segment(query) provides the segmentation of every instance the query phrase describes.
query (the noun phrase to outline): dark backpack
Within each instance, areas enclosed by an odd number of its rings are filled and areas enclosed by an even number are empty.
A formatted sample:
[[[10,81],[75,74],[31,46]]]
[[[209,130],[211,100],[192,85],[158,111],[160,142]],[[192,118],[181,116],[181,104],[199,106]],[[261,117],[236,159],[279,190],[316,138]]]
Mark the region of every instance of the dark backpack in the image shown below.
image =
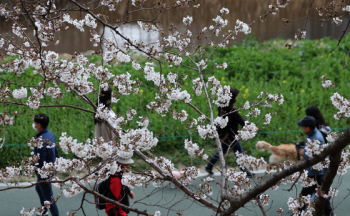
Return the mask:
[[[110,187],[110,176],[109,178],[105,180],[98,184],[96,188],[95,187],[95,191],[102,195],[106,197],[108,197],[107,194]],[[95,200],[95,204],[97,209],[102,210],[106,208],[106,201],[99,198],[100,197],[94,196]]]
[[[114,177],[118,177],[121,181],[121,175],[116,175],[118,176],[111,176],[107,179],[98,184],[95,190],[97,192],[104,196],[114,200],[118,200],[116,198],[110,190],[110,179]],[[121,197],[121,203],[124,205],[129,206],[129,199],[128,195],[130,192],[130,190],[128,186],[122,185],[121,192],[120,191]],[[102,210],[106,208],[106,201],[103,200],[95,196],[95,204],[97,209]],[[123,209],[123,210],[127,215],[129,212],[129,210]]]

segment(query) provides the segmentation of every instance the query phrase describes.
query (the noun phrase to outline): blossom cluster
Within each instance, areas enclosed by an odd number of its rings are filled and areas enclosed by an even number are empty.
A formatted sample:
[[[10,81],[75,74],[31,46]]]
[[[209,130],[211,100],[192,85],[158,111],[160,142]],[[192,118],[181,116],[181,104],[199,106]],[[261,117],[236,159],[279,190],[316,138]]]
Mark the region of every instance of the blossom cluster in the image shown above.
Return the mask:
[[[183,109],[181,113],[177,113],[177,112],[173,110],[172,113],[174,119],[180,119],[182,124],[183,123],[185,122],[183,121],[186,121],[188,116],[187,112],[184,110]]]
[[[17,99],[22,99],[27,97],[27,89],[23,87],[20,88],[22,89],[15,89],[12,93],[14,98]]]
[[[14,117],[12,117],[7,113],[0,113],[0,125],[6,125],[10,126],[11,125],[14,123]]]
[[[228,181],[230,181],[231,182],[233,186],[230,186],[230,194],[235,197],[239,197],[245,193],[246,193],[247,190],[251,188],[251,182],[247,177],[247,176],[246,172],[238,172],[232,169],[228,169],[227,172]]]
[[[137,176],[132,174],[131,172],[127,172],[123,174],[122,183],[122,184],[127,186],[131,188],[133,188],[136,186],[141,186],[145,183],[149,182],[151,179],[155,179],[158,177],[160,177],[158,173],[157,175],[156,172],[152,171],[146,171],[144,175]],[[155,183],[154,186],[157,186]]]
[[[229,120],[228,121],[228,116],[224,117],[226,118],[219,116],[218,117],[214,119],[214,125],[216,125],[220,127],[221,128],[225,128]]]
[[[140,21],[137,22],[137,23],[140,27],[141,28],[144,30],[146,30],[148,32],[152,31],[157,32],[161,29],[156,25],[151,24]]]
[[[126,152],[130,152],[132,150],[131,149],[135,148],[139,149],[143,151],[148,150],[157,145],[158,141],[158,139],[154,137],[153,132],[144,127],[145,128],[135,129],[131,129],[125,132],[121,131],[119,133],[121,146],[119,148],[118,153],[120,150],[120,153],[124,151]],[[125,158],[126,156],[119,155]]]
[[[312,139],[307,138],[306,140],[305,153],[309,158],[311,158],[315,155],[319,155],[326,146],[326,144],[322,145],[320,145],[320,141],[316,139],[310,140]]]
[[[187,140],[189,139],[185,139],[185,149],[187,150],[189,155],[192,156],[199,156],[203,155],[203,153],[204,149],[200,150],[199,151],[199,147],[197,143],[192,143],[194,142]]]
[[[201,82],[200,78],[197,78],[192,81],[193,83],[193,87],[192,87],[195,92],[196,95],[199,96],[202,94],[203,83]]]
[[[84,192],[84,188],[83,190],[78,184],[74,182],[72,186],[68,187],[68,188],[63,190],[63,194],[64,194],[66,198],[70,198],[79,194],[83,192]]]
[[[208,197],[206,196],[211,196],[213,193],[213,188],[209,185],[211,184],[205,183],[201,184],[199,184],[200,190],[200,191],[195,193],[194,195],[196,199],[205,199]]]
[[[337,190],[334,188],[330,187],[329,190],[328,194],[327,194],[320,190],[320,187],[318,187],[317,189],[316,187],[316,191],[315,195],[318,197],[322,197],[326,199],[328,198],[332,198],[333,196],[333,198],[338,194],[338,190]]]
[[[206,84],[207,89],[210,85],[211,87],[210,91],[212,96],[213,95],[214,95],[213,99],[213,103],[220,107],[224,107],[228,106],[231,99],[232,95],[230,91],[230,86],[227,85],[227,86],[222,87],[222,86],[218,80],[213,76],[208,78],[208,82]]]
[[[135,110],[131,108],[126,112],[127,118],[127,120],[131,121],[131,119],[132,121],[134,117],[137,113],[136,110]]]
[[[334,142],[338,137],[338,134],[334,132],[331,132],[327,134],[326,140],[330,143]]]
[[[333,87],[334,89],[335,85],[331,80],[327,78],[323,75],[321,76],[322,80],[322,87],[325,88]]]
[[[255,117],[259,116],[261,112],[260,109],[256,108],[253,109],[255,110],[250,110],[249,114],[248,112],[248,118],[251,114],[251,116]]]
[[[241,140],[241,139],[245,141],[247,140],[255,137],[257,132],[257,128],[255,124],[253,123],[249,123],[247,120],[245,123],[245,126],[242,128],[243,129],[238,131],[238,135],[235,136],[237,140]]]
[[[332,103],[339,111],[334,116],[335,119],[340,120],[338,119],[343,119],[346,117],[350,117],[350,102],[339,94],[339,93],[336,92],[331,98]]]
[[[302,196],[298,198],[294,198],[290,197],[287,203],[288,205],[289,210],[292,210],[293,212],[293,216],[297,216],[301,214],[305,216],[313,216],[312,211],[314,211],[314,203],[313,203],[310,195],[306,196]],[[307,208],[306,213],[304,210],[300,211],[299,209],[300,209],[305,205],[307,205]]]
[[[183,18],[183,22],[186,26],[190,26],[193,21],[193,18],[189,16]]]
[[[193,180],[199,176],[200,172],[201,171],[197,168],[193,166],[192,167],[188,167],[183,169],[182,172],[182,178],[185,185],[190,183]]]
[[[260,201],[262,205],[263,206],[267,206],[269,201],[270,201],[270,196],[266,194],[262,194],[258,196],[258,198]],[[252,202],[256,204],[257,206],[258,204],[256,200],[252,200]]]
[[[299,28],[298,31],[295,35],[295,39],[298,40],[305,39],[306,37],[306,31],[301,31]]]
[[[252,33],[251,32],[251,28],[245,23],[239,20],[237,20],[236,23],[235,31],[238,32],[242,32],[246,34]]]
[[[17,167],[13,166],[11,167],[6,167],[6,169],[1,169],[0,172],[0,182],[2,182],[6,183],[10,181],[14,176],[19,176],[21,172],[22,168],[21,167]]]
[[[75,26],[78,29],[82,32],[84,32],[84,26],[91,27],[89,28],[95,29],[97,26],[96,20],[90,14],[86,14],[85,19],[81,20],[74,19],[76,20],[71,19],[70,15],[68,14],[64,14],[63,17],[63,22],[68,23]]]
[[[133,87],[137,84],[137,82],[130,79],[131,77],[131,75],[127,72],[126,74],[122,74],[118,75],[113,78],[113,85],[118,89],[118,93],[122,95],[129,95],[131,91],[132,92],[136,94],[139,92],[139,88],[137,88]]]
[[[197,126],[197,130],[198,132],[201,137],[201,138],[206,139],[207,137],[211,138],[215,138],[218,137],[217,131],[215,126],[213,126],[209,124],[205,125],[199,125]]]
[[[236,152],[235,152],[237,159],[236,161],[239,166],[243,169],[247,169],[251,171],[258,171],[259,169],[263,169],[266,165],[267,164],[265,160],[262,157],[259,159],[256,158],[251,156],[245,155],[243,153],[239,153],[238,151]]]
[[[343,149],[341,156],[341,161],[338,167],[337,174],[339,175],[343,175],[347,173],[347,170],[350,163],[349,164],[350,160],[349,162],[350,154],[350,150],[348,149]]]
[[[225,21],[222,17],[223,16],[219,16],[219,15],[214,19],[212,20],[216,23],[216,27],[215,34],[217,36],[219,36],[219,34],[222,29],[223,28],[227,26],[228,22],[227,18]]]

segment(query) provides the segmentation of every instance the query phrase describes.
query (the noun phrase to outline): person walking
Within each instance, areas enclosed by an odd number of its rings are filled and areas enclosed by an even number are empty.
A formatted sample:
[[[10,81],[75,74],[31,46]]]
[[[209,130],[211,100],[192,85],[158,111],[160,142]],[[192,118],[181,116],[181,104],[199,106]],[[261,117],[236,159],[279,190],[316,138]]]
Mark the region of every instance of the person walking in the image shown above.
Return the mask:
[[[239,90],[235,89],[230,89],[232,96],[228,107],[218,107],[218,115],[221,116],[225,115],[228,116],[228,122],[225,128],[218,127],[218,131],[219,137],[221,141],[221,145],[223,153],[226,154],[230,148],[235,154],[237,151],[242,154],[243,150],[241,144],[238,140],[235,139],[236,134],[238,134],[238,129],[239,125],[245,126],[245,121],[243,117],[233,108],[234,103],[236,102],[239,94]],[[219,152],[217,151],[212,157],[209,162],[205,167],[206,172],[208,172],[211,176],[213,173],[213,167],[219,158]],[[253,174],[245,168],[244,169],[240,167],[242,171],[246,172],[248,177],[252,177],[254,174]]]
[[[327,134],[331,131],[331,129],[326,122],[320,110],[317,106],[314,105],[307,108],[306,108],[305,112],[307,116],[311,116],[315,118],[316,122],[316,126],[318,130],[322,133],[323,137],[324,137],[325,143],[327,143],[326,136],[327,138]]]
[[[314,117],[310,116],[305,116],[302,120],[298,122],[298,126],[301,126],[304,132],[307,136],[306,138],[311,140],[315,140],[319,141],[319,145],[323,145],[325,142],[323,136],[316,126],[316,121]],[[317,170],[310,167],[306,169],[308,172],[308,178],[310,178],[316,181],[319,186],[321,186],[324,178],[325,173],[327,172],[327,168],[323,168],[322,170]],[[301,193],[302,196],[312,195],[317,187],[317,185],[312,185],[314,186],[307,187],[303,187]],[[325,216],[329,216],[333,215],[332,211],[333,211],[328,198],[325,203],[324,210],[324,214]],[[307,149],[305,147],[303,155],[303,161],[305,161],[309,159],[309,157],[307,153]],[[306,205],[299,209],[301,211],[306,209]]]
[[[104,141],[107,142],[108,142],[114,139],[115,136],[111,129],[107,126],[105,122],[100,119],[94,118],[95,128],[95,132],[94,136],[98,138],[101,137],[103,137]],[[96,105],[101,104],[105,105],[106,110],[107,108],[111,117],[115,117],[115,113],[111,110],[112,90],[111,88],[107,88],[109,89],[106,91],[101,91],[99,96],[99,100]]]
[[[129,187],[121,184],[122,180],[123,170],[126,170],[131,163],[135,162],[130,158],[125,158],[127,159],[121,158],[119,157],[117,160],[117,164],[122,168],[122,172],[117,172],[109,177],[110,179],[110,187],[107,193],[107,197],[127,206],[129,206],[129,197],[133,200],[135,196],[134,192],[129,189]],[[108,216],[125,216],[130,212],[127,210],[112,204],[108,203],[106,203],[106,207],[105,211],[107,215]]]
[[[52,162],[53,164],[59,156],[57,146],[55,146],[56,141],[55,140],[55,136],[53,132],[47,129],[49,122],[49,117],[44,114],[40,113],[40,114],[35,115],[33,125],[32,123],[33,129],[37,131],[36,138],[41,138],[43,142],[42,148],[34,147],[34,155],[39,155],[39,159],[37,164],[35,166],[38,168],[43,168],[44,162],[48,163]],[[50,211],[53,216],[59,216],[59,212],[53,195],[52,187],[51,183],[42,183],[35,186],[36,192],[38,193],[41,205],[45,207],[45,201],[50,201]],[[50,180],[53,176],[53,175],[49,177],[45,178],[41,178],[41,176],[36,172],[37,179],[37,183]],[[37,215],[49,215],[47,208],[44,208],[44,212],[41,213],[37,212]]]

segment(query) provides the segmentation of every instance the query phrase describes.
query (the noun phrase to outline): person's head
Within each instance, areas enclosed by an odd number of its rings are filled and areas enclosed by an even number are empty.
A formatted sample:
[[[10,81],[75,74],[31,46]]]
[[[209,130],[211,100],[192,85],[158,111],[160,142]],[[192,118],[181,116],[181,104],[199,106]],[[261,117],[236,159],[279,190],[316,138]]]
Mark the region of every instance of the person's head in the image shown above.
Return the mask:
[[[301,126],[304,132],[305,133],[307,134],[314,130],[316,126],[316,121],[314,117],[310,116],[307,116],[302,119],[302,120],[297,123],[299,127],[300,126]]]
[[[230,91],[232,95],[230,102],[230,104],[232,104],[233,105],[237,100],[239,94],[239,90],[235,89],[232,89],[231,87]]]
[[[123,158],[119,157],[117,160],[118,165],[120,165],[123,170],[126,170],[130,164],[134,163],[134,160],[130,158]]]
[[[226,112],[232,111],[233,107],[233,105],[237,100],[237,98],[239,94],[239,90],[231,88],[230,91],[230,92],[232,95],[232,96],[229,102],[229,106],[221,108],[223,109],[221,110],[224,110]]]
[[[111,105],[112,93],[112,88],[108,88],[108,90],[106,91],[102,90],[100,93],[99,98],[99,102],[100,104],[104,104],[106,108],[108,108],[109,109]]]
[[[49,117],[44,114],[40,113],[38,114],[36,114],[34,118],[33,127],[37,132],[41,132],[40,131],[47,128],[49,123]]]
[[[326,126],[328,124],[325,121],[325,120],[321,112],[317,106],[313,105],[314,106],[311,106],[307,108],[306,108],[305,112],[307,116],[311,116],[315,118],[317,128],[318,126],[318,129],[320,125],[322,125]]]

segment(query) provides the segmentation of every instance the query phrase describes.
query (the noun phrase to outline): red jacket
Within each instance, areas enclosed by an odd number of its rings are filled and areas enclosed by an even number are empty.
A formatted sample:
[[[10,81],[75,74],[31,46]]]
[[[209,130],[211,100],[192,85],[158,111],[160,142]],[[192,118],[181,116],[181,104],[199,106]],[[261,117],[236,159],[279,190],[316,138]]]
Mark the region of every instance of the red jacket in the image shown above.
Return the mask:
[[[111,192],[108,197],[121,203],[121,191],[122,187],[121,180],[121,175],[120,173],[116,173],[113,177],[110,178],[110,190]],[[106,207],[105,211],[108,216],[127,216],[127,214],[121,209],[123,208],[117,207],[118,206],[112,204],[106,203]]]

